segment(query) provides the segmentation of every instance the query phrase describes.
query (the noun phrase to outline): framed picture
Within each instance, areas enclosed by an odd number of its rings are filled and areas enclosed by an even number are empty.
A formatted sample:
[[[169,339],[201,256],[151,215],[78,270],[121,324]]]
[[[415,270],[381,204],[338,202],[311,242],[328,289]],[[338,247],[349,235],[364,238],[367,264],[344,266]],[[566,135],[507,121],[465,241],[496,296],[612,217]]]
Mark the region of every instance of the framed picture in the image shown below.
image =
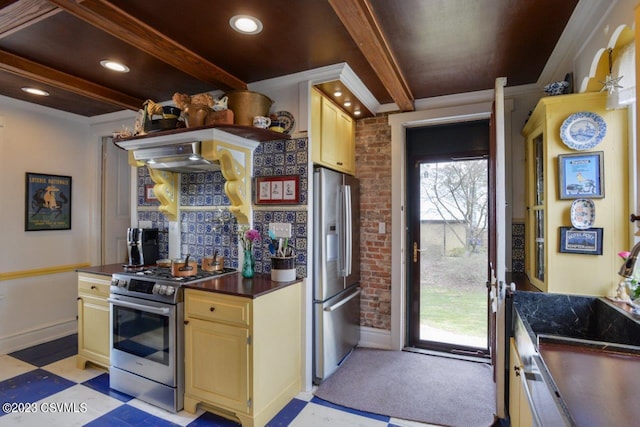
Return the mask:
[[[25,183],[25,231],[60,230],[71,229],[71,210],[72,192],[71,190],[72,180],[70,176],[53,175],[27,172]]]
[[[585,153],[558,155],[559,187],[559,199],[565,199],[588,198],[604,198],[604,192],[603,152],[590,152]]]
[[[602,255],[602,248],[603,228],[591,228],[582,230],[569,227],[560,227],[560,246],[559,251],[562,253],[569,253],[595,255]]]
[[[293,175],[291,176],[263,177],[255,177],[255,186],[256,190],[255,199],[256,204],[299,204],[299,176]]]
[[[158,199],[157,198],[154,191],[154,185],[150,184],[146,185],[145,186],[145,201],[148,202],[156,201]]]

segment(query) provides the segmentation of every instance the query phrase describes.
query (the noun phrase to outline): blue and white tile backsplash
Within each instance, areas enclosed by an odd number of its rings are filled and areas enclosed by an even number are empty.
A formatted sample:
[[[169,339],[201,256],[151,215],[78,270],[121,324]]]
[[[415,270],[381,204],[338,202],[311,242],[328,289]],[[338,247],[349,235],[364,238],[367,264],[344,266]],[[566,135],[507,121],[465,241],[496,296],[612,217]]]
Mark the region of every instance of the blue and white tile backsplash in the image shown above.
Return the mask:
[[[214,250],[218,249],[218,254],[225,257],[225,267],[238,268],[238,248],[237,223],[235,217],[228,212],[230,202],[224,191],[225,179],[220,171],[180,174],[180,216],[181,252],[183,256],[189,255],[201,262],[203,257],[213,255]],[[255,269],[257,273],[270,273],[270,254],[268,248],[268,223],[273,222],[292,223],[292,236],[290,243],[296,250],[296,267],[298,277],[307,277],[307,206],[309,176],[308,171],[308,138],[295,139],[263,142],[254,151],[253,171],[255,177],[264,176],[299,175],[300,205],[254,206],[253,215],[253,227],[258,230],[263,238],[254,248],[256,262]],[[157,210],[158,202],[145,200],[146,185],[154,185],[146,167],[139,167],[138,172],[138,221],[151,221],[153,228],[159,228],[160,258],[166,258],[168,254],[168,219]],[[223,219],[221,227],[218,220]]]
[[[515,273],[524,273],[525,269],[525,223],[517,223],[513,222],[512,225],[512,271]]]

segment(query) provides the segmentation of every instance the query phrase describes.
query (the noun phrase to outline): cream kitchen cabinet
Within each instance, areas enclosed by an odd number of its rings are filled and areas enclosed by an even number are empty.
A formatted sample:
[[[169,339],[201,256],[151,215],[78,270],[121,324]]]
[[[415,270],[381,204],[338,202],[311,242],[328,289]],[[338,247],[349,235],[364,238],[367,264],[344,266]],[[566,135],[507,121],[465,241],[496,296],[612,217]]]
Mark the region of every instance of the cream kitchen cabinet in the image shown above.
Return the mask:
[[[533,424],[533,418],[531,408],[527,396],[526,384],[524,380],[524,370],[513,337],[510,342],[510,367],[509,390],[509,409],[510,425],[514,427],[531,427]]]
[[[525,139],[526,175],[525,193],[527,209],[526,217],[525,270],[531,283],[542,291],[570,294],[589,295],[609,295],[615,288],[620,279],[617,273],[621,263],[617,253],[630,248],[629,235],[628,170],[627,109],[606,110],[606,92],[584,93],[545,97],[538,102],[522,132]],[[578,198],[589,198],[595,204],[595,221],[592,228],[601,228],[603,232],[601,241],[602,255],[561,252],[561,227],[572,227],[570,211],[573,201]],[[578,191],[562,198],[560,190],[559,156],[573,154],[579,155],[601,152],[603,157],[602,184],[603,197],[591,197],[587,191],[581,192],[571,187],[571,191]],[[606,125],[606,130],[600,129],[602,139],[598,144],[587,150],[571,149],[561,138],[561,129],[564,122],[575,113],[594,113],[600,116]],[[565,177],[577,177],[578,165],[565,168]]]
[[[110,353],[109,306],[108,299],[110,291],[110,276],[86,273],[80,272],[78,276],[78,354],[76,359],[78,368],[84,369],[88,361],[103,367],[109,368],[110,362]]]
[[[312,120],[311,126],[312,160],[316,163],[347,174],[355,175],[355,122],[346,112],[315,88],[311,92]]]
[[[243,426],[265,426],[301,389],[301,326],[301,284],[297,283],[254,298],[250,298],[194,289],[185,289],[185,410],[194,413],[199,404],[205,409],[229,418],[238,418]]]

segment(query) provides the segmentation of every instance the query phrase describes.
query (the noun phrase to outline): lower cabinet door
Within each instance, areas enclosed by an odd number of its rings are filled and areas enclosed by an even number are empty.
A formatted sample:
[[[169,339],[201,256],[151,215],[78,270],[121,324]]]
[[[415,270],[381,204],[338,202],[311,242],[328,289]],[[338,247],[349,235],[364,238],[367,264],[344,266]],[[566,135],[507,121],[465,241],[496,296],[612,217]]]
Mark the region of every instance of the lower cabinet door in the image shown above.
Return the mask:
[[[109,304],[104,298],[96,297],[91,295],[79,294],[78,307],[78,353],[87,359],[104,366],[109,366],[110,349],[109,318]]]
[[[249,351],[250,347],[248,343],[249,334],[247,328],[235,327],[223,324],[195,319],[186,319],[185,332],[185,392],[193,398],[200,399],[204,402],[235,411],[246,413],[250,412],[251,405],[249,393]]]

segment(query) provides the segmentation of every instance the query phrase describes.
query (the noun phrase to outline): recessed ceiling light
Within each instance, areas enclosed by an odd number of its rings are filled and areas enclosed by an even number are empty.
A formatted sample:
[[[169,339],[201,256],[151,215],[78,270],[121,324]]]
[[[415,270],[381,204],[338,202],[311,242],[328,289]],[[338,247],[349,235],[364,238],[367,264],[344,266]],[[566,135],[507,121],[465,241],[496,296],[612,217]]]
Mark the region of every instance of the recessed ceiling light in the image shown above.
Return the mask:
[[[355,115],[357,116],[361,114],[361,111],[359,110],[355,110],[354,112],[354,116]]]
[[[49,92],[40,89],[28,87],[22,87],[21,89],[26,92],[34,95],[43,96],[49,96]]]
[[[340,89],[336,89],[334,92],[334,96],[337,97],[343,96],[342,95],[342,93]]]
[[[237,31],[246,34],[257,34],[261,32],[263,28],[263,26],[260,20],[254,17],[247,15],[236,15],[231,18],[229,22],[232,28]]]
[[[348,108],[349,107],[352,105],[350,101],[345,101],[343,105]]]
[[[100,61],[101,66],[110,70],[118,72],[125,73],[129,72],[130,70],[127,66],[121,63],[115,61],[109,60],[104,60]]]

